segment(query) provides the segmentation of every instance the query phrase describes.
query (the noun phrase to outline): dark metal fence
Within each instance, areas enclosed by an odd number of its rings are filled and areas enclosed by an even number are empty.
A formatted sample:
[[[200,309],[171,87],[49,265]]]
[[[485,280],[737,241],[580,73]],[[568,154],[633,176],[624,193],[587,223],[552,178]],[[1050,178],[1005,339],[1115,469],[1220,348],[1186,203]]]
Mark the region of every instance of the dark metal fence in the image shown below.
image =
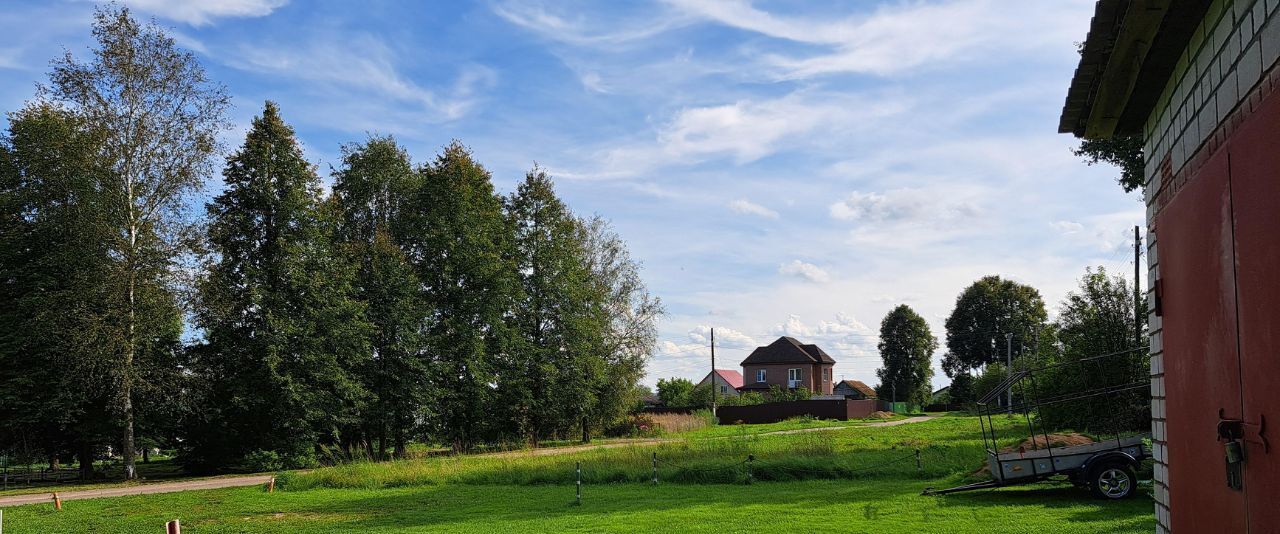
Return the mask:
[[[841,420],[862,419],[877,411],[890,411],[889,403],[877,400],[860,400],[844,399],[842,400],[807,400],[776,402],[743,406],[725,406],[717,408],[717,416],[722,424],[742,423],[747,424],[760,424],[777,422],[790,418],[808,416],[822,419]]]

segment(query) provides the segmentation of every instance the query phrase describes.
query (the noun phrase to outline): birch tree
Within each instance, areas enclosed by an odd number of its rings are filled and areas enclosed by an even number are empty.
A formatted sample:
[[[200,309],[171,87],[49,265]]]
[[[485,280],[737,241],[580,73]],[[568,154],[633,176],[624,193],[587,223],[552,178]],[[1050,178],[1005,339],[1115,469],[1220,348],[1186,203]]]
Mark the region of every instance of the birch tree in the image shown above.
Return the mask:
[[[134,416],[135,383],[139,378],[137,360],[145,335],[143,326],[156,321],[142,315],[147,307],[141,287],[166,287],[176,258],[182,253],[188,223],[183,214],[183,198],[200,187],[213,168],[211,158],[218,148],[217,133],[226,126],[224,115],[230,101],[223,87],[210,81],[195,56],[183,50],[155,23],[140,24],[126,8],[113,5],[96,10],[92,31],[97,44],[89,61],[81,62],[69,52],[52,62],[49,84],[41,89],[42,96],[66,105],[103,135],[99,157],[105,169],[100,187],[112,197],[101,221],[111,232],[110,249],[120,287],[120,335],[110,341],[114,360],[110,379],[115,385],[113,406],[121,419],[121,448],[126,478],[135,478]]]

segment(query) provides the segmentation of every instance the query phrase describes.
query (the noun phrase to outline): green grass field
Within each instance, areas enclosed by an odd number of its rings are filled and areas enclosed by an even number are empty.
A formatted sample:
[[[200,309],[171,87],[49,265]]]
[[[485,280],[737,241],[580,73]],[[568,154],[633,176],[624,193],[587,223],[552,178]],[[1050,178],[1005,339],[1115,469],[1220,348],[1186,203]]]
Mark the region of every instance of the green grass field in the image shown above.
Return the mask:
[[[938,497],[919,496],[922,489],[966,482],[983,461],[976,418],[944,417],[931,421],[887,428],[858,428],[784,435],[752,435],[722,439],[696,438],[658,445],[621,447],[550,456],[446,457],[375,464],[361,463],[281,476],[279,492],[268,494],[258,487],[66,502],[61,513],[43,504],[6,509],[5,532],[157,532],[168,519],[181,518],[185,532],[489,532],[507,529],[538,532],[596,532],[673,530],[681,532],[742,531],[939,532],[1148,532],[1154,529],[1151,501],[1144,486],[1138,497],[1121,502],[1104,502],[1065,484],[1044,484]],[[574,504],[574,466],[583,463],[583,504]],[[659,457],[659,485],[651,485],[653,453]],[[922,467],[917,469],[913,450],[921,449]],[[754,456],[748,484],[746,456]]]

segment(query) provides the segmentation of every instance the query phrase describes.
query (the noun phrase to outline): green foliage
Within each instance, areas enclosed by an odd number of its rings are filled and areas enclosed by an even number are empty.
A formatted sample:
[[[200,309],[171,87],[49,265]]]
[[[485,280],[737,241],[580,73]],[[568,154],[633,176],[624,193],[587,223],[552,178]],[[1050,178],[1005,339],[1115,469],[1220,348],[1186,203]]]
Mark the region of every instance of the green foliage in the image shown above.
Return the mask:
[[[906,304],[898,306],[887,314],[881,323],[878,347],[883,364],[876,372],[880,382],[877,393],[879,399],[896,399],[918,405],[925,405],[930,403],[932,369],[931,358],[938,345],[925,320]]]
[[[966,405],[974,402],[977,398],[975,383],[973,376],[967,372],[962,372],[957,374],[953,377],[948,391],[949,395],[949,403]]]
[[[363,357],[356,370],[370,396],[367,408],[360,416],[360,424],[344,431],[370,445],[378,443],[377,458],[386,459],[392,446],[396,456],[404,456],[408,439],[413,436],[416,413],[429,396],[425,379],[429,366],[423,333],[429,312],[423,301],[417,276],[407,253],[406,234],[411,231],[405,209],[421,185],[422,176],[413,170],[407,153],[390,137],[371,137],[363,143],[343,146],[343,167],[334,174],[333,199],[339,213],[338,240],[350,263],[356,266],[355,286],[357,298],[365,304],[365,318],[370,325],[368,341],[371,353]]]
[[[514,333],[505,319],[517,300],[520,289],[511,251],[513,236],[503,216],[501,200],[493,190],[489,172],[473,159],[469,149],[454,141],[432,162],[422,168],[422,187],[412,200],[411,234],[406,240],[419,282],[424,286],[423,302],[433,312],[426,330],[428,351],[431,356],[431,395],[422,414],[428,430],[459,451],[498,436],[499,429],[490,410],[500,398],[492,385],[498,382],[504,355],[514,348]]]
[[[980,399],[995,389],[1008,375],[1006,366],[1001,363],[990,363],[982,371],[980,375],[973,379],[973,388],[975,400]],[[998,399],[999,405],[1004,405],[1004,399]]]
[[[765,396],[759,392],[751,391],[744,391],[735,396],[726,396],[718,397],[718,405],[723,406],[741,406],[761,404],[766,402]]]
[[[258,449],[296,457],[313,448],[316,443],[336,439],[339,429],[353,423],[368,394],[354,373],[368,352],[369,328],[352,284],[356,272],[333,245],[335,215],[321,201],[318,179],[274,104],[269,102],[248,133],[243,146],[228,159],[224,175],[226,189],[209,204],[209,243],[214,255],[200,288],[201,306],[196,318],[206,334],[208,345],[198,352],[192,368],[202,381],[200,393],[203,406],[215,409],[192,421],[185,460],[195,467],[210,468],[233,464],[247,452]]]
[[[1122,277],[1109,277],[1104,268],[1087,269],[1076,290],[1069,293],[1060,307],[1060,313],[1055,325],[1059,350],[1049,356],[1048,363],[1068,364],[1052,370],[1038,382],[1041,397],[1046,398],[1094,389],[1146,382],[1149,376],[1149,360],[1145,331],[1146,303],[1135,296],[1132,286]],[[1148,391],[1144,386],[1135,390],[1048,406],[1041,409],[1041,415],[1050,428],[1070,428],[1083,431],[1108,432],[1119,430],[1139,431],[1150,427],[1150,417]],[[1143,319],[1140,345],[1135,332],[1135,305],[1139,306],[1137,315]],[[1120,353],[1098,360],[1086,360],[1092,356]]]
[[[812,393],[807,387],[785,388],[776,385],[772,385],[763,396],[767,402],[781,402],[790,401],[807,400],[812,397]]]
[[[97,188],[115,201],[102,204],[91,223],[105,231],[113,271],[107,278],[108,308],[95,311],[111,316],[112,332],[102,332],[98,340],[115,361],[99,363],[98,381],[110,383],[112,416],[119,418],[121,451],[128,478],[134,478],[135,424],[140,416],[137,406],[158,397],[145,391],[156,386],[147,375],[158,368],[152,358],[170,359],[181,330],[181,315],[177,312],[174,282],[177,260],[189,251],[190,226],[180,211],[187,196],[198,189],[212,170],[211,156],[217,151],[217,136],[227,126],[224,117],[230,100],[222,86],[209,82],[201,65],[192,54],[176,47],[174,41],[155,23],[140,25],[126,8],[113,4],[95,10],[93,32],[97,46],[89,63],[78,62],[69,52],[53,61],[48,87],[41,87],[41,96],[63,105],[83,119],[96,137]],[[176,368],[169,366],[166,375],[175,375]]]
[[[9,132],[0,142],[0,395],[0,455],[5,451],[33,459],[78,454],[85,469],[91,469],[93,459],[116,430],[116,419],[106,410],[116,391],[107,377],[114,359],[107,340],[120,335],[114,310],[114,263],[110,254],[108,228],[97,223],[111,199],[98,188],[101,169],[96,156],[100,138],[81,118],[67,110],[49,104],[33,104],[9,116]]]
[[[1086,159],[1088,165],[1106,163],[1120,168],[1121,174],[1117,181],[1126,193],[1137,190],[1145,186],[1145,160],[1143,150],[1143,138],[1141,134],[1131,134],[1102,139],[1083,139],[1078,147],[1073,149],[1073,154]]]
[[[686,408],[694,405],[692,396],[695,385],[692,381],[684,378],[673,377],[668,379],[659,379],[657,383],[657,396],[668,408]]]
[[[981,278],[968,287],[958,296],[955,307],[946,321],[946,346],[948,351],[943,360],[943,370],[951,377],[993,362],[1003,362],[1006,358],[1006,334],[1012,334],[1012,347],[1015,355],[1024,353],[1024,347],[1035,347],[1039,336],[1043,332],[1047,315],[1042,298],[1035,288],[992,275]]]

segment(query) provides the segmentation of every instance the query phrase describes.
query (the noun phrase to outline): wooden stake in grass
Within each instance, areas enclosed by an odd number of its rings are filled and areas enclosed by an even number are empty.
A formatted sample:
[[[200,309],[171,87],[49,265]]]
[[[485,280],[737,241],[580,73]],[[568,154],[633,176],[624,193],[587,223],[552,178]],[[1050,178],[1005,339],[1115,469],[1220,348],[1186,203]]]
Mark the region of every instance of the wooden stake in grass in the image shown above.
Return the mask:
[[[268,493],[273,493],[275,488],[276,482],[276,478],[272,476],[269,480],[267,488],[268,489]]]
[[[652,471],[653,477],[652,481],[655,486],[658,484],[657,463],[657,457],[656,452],[653,452],[652,459]]]
[[[52,492],[52,499],[54,503],[55,510],[62,510],[62,506],[60,498],[57,492]]]
[[[166,523],[166,530],[167,534],[181,534],[181,529],[179,520],[175,519],[170,521]]]
[[[581,461],[576,462],[576,474],[577,478],[576,487],[576,504],[579,505],[581,504],[581,487],[582,483],[581,476]]]

